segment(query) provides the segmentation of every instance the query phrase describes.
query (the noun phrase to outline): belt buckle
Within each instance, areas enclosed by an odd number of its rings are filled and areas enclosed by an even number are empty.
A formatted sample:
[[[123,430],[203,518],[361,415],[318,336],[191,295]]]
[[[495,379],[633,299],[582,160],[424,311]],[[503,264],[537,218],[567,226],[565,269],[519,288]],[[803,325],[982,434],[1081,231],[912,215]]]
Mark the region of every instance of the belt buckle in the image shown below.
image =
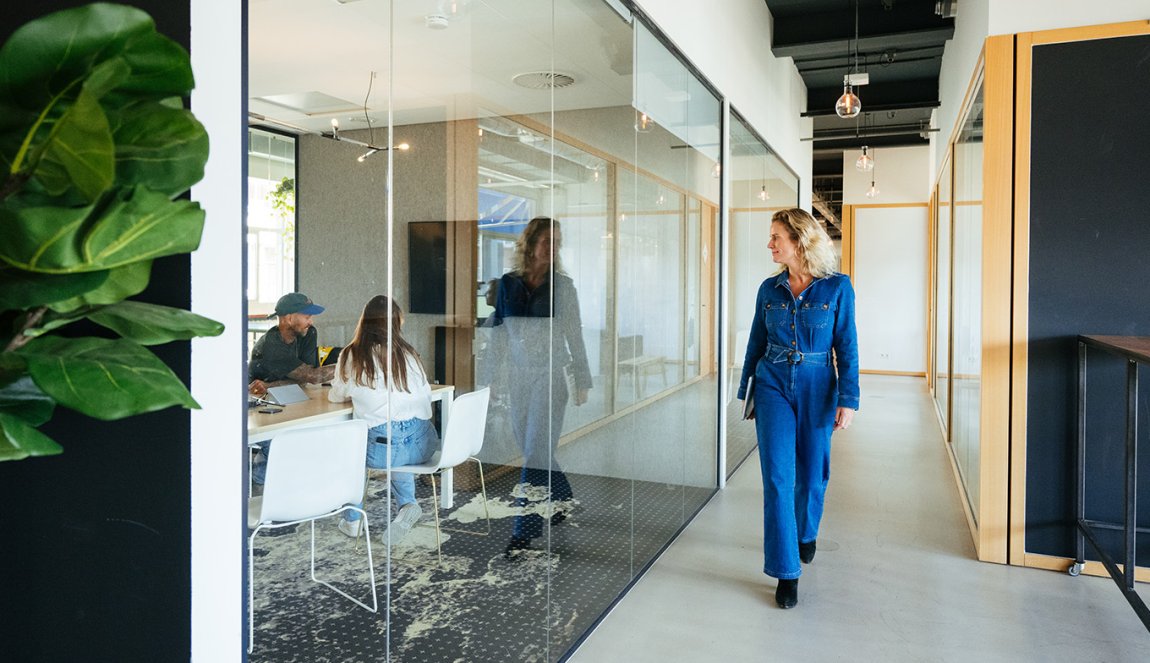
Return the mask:
[[[788,351],[787,360],[789,364],[795,365],[800,364],[804,361],[804,356],[801,351],[793,350]],[[799,356],[798,357],[797,362],[795,359],[795,355]]]

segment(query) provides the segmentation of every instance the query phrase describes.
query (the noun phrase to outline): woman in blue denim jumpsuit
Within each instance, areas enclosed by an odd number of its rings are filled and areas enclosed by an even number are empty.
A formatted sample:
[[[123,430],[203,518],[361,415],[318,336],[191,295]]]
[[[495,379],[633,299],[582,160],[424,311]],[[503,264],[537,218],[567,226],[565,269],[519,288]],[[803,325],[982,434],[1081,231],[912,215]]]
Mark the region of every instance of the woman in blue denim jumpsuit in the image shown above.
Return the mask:
[[[576,407],[586,402],[592,379],[583,338],[577,295],[573,280],[561,271],[558,264],[560,225],[548,217],[532,218],[516,245],[515,268],[500,279],[493,313],[492,365],[508,365],[511,377],[507,389],[511,429],[525,456],[520,481],[513,494],[522,513],[514,518],[512,536],[504,554],[510,559],[516,558],[518,551],[529,549],[531,540],[544,535],[544,513],[552,525],[559,524],[574,507],[573,490],[555,458],[569,396]],[[567,375],[572,378],[575,393],[569,393]]]
[[[854,291],[847,276],[833,272],[835,258],[830,238],[810,214],[800,209],[788,209],[773,214],[769,246],[774,261],[785,267],[780,273],[765,280],[759,288],[738,394],[739,399],[753,398],[764,490],[764,573],[779,580],[775,601],[784,609],[797,605],[797,585],[802,563],[812,562],[829,477],[831,431],[848,428],[859,405],[858,357]],[[753,394],[747,394],[747,382],[754,375]]]

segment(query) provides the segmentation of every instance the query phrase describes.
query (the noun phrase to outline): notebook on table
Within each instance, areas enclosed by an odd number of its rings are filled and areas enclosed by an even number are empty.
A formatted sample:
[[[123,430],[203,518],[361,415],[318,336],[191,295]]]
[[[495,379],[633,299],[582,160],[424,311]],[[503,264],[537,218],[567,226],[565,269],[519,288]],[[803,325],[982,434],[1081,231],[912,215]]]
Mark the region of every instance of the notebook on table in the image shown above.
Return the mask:
[[[268,388],[265,400],[274,404],[284,406],[291,404],[309,400],[309,397],[299,385],[295,384],[273,386]]]

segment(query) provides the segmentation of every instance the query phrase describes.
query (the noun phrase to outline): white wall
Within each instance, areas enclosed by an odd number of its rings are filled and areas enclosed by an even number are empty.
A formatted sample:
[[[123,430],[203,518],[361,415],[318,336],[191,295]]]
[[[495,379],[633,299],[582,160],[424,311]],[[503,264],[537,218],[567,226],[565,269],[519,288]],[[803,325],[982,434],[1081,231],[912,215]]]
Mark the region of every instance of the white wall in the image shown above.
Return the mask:
[[[927,289],[928,211],[926,206],[916,207],[855,207],[855,254],[853,284],[856,291],[856,318],[859,340],[861,371],[926,373],[925,352],[927,313]]]
[[[212,142],[204,179],[190,193],[206,209],[206,221],[199,250],[191,254],[192,311],[226,324],[223,336],[192,340],[191,391],[202,409],[191,411],[191,610],[191,660],[211,662],[241,660],[243,619],[242,586],[244,571],[241,555],[243,523],[239,505],[243,504],[242,475],[244,452],[242,433],[246,424],[246,390],[243,380],[242,336],[244,328],[243,256],[244,236],[240,220],[243,208],[241,166],[246,156],[246,132],[242,111],[241,4],[230,0],[191,0],[191,60],[197,86],[191,98],[192,110],[206,128]],[[157,440],[178,445],[180,440]]]
[[[639,3],[647,14],[675,45],[731,103],[800,177],[800,206],[810,210],[812,157],[811,142],[801,142],[802,137],[811,135],[811,120],[799,116],[806,108],[806,89],[790,58],[776,58],[771,51],[772,17],[762,0],[712,0],[708,2],[693,0],[646,0]]]
[[[855,163],[862,150],[848,150],[843,153],[843,204],[873,204],[924,203],[929,200],[931,186],[930,147],[920,146],[889,148],[872,148],[868,151],[876,163],[873,172],[860,172],[855,167]],[[872,173],[879,195],[872,200],[865,195],[871,183]]]

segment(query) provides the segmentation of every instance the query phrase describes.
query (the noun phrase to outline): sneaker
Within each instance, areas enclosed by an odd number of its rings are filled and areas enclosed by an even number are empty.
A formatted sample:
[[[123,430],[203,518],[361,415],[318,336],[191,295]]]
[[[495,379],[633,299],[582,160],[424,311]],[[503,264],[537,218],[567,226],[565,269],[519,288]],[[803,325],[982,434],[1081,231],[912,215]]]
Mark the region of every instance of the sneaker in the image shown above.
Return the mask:
[[[348,537],[354,539],[360,536],[362,529],[362,520],[359,519],[352,521],[341,518],[338,524],[339,530]]]
[[[417,501],[403,505],[399,510],[393,522],[394,529],[391,535],[391,542],[393,545],[401,541],[422,516],[422,510]]]

